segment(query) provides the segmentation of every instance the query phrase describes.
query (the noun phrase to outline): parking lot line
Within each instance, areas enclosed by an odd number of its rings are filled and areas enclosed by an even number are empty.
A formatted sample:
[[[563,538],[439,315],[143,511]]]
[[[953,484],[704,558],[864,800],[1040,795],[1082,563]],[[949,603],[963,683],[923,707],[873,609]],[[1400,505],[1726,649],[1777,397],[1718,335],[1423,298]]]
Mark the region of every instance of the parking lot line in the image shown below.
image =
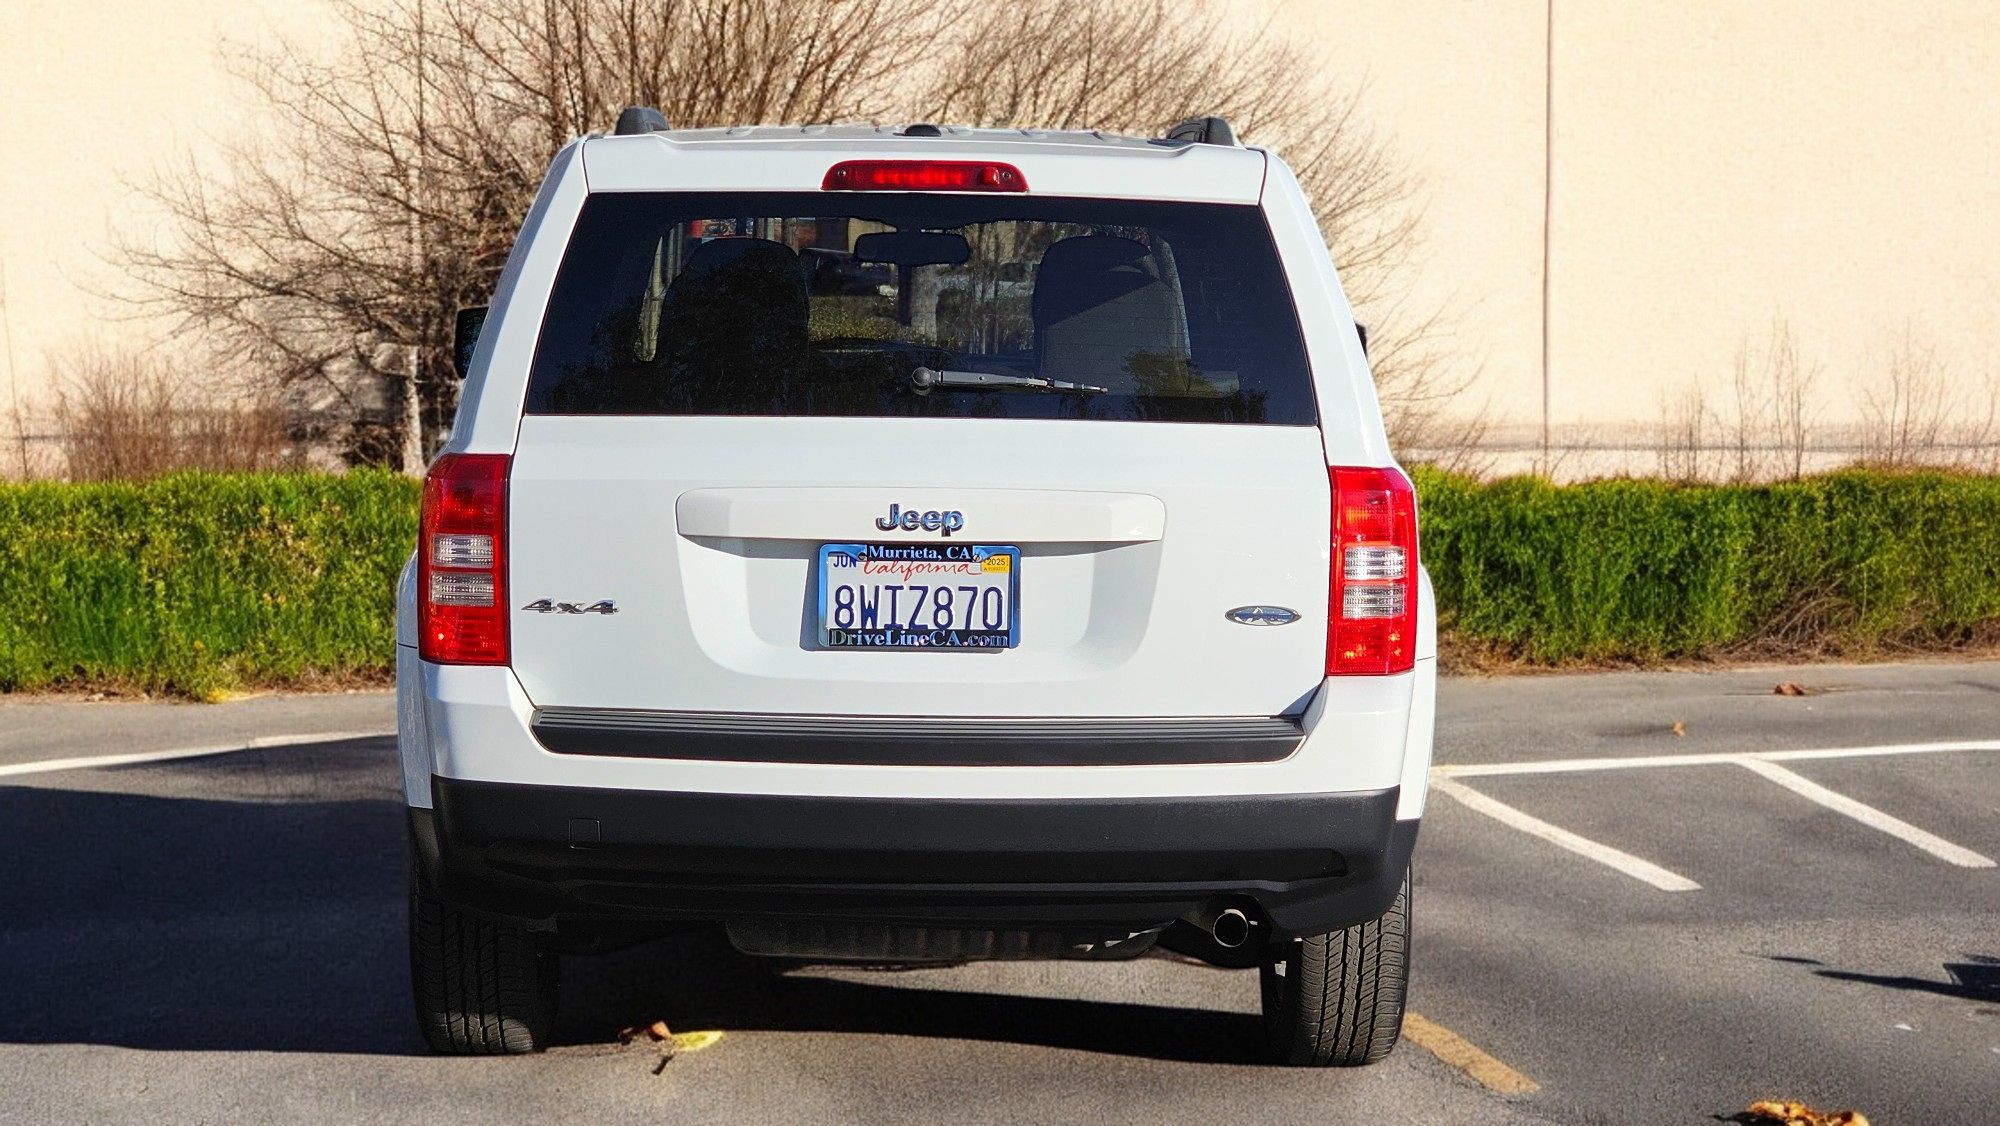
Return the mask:
[[[1969,868],[1990,868],[1996,865],[1992,859],[1943,839],[1882,811],[1829,789],[1775,763],[1753,756],[1742,756],[1736,760],[1739,765],[1799,795],[1912,845],[1951,864]]]
[[[1698,891],[1699,884],[1648,861],[1558,827],[1468,787],[1448,775],[1435,775],[1432,780],[1433,789],[1450,796],[1463,805],[1514,828],[1606,865],[1663,891]]]
[[[1414,1012],[1407,1012],[1403,1020],[1403,1036],[1447,1065],[1463,1073],[1496,1093],[1514,1096],[1531,1094],[1541,1089],[1539,1084],[1471,1043],[1455,1032]]]
[[[112,755],[71,757],[0,765],[0,778],[83,769],[94,769],[245,752],[255,750],[310,744],[393,737],[394,730],[369,730],[256,737],[243,742]]]
[[[1524,775],[1738,763],[1745,758],[1774,762],[1926,754],[2000,751],[2000,742],[1984,741],[1901,744],[1769,751],[1714,752],[1640,756],[1617,756],[1468,764],[1444,764],[1432,767],[1433,779],[1441,777],[1460,778]]]

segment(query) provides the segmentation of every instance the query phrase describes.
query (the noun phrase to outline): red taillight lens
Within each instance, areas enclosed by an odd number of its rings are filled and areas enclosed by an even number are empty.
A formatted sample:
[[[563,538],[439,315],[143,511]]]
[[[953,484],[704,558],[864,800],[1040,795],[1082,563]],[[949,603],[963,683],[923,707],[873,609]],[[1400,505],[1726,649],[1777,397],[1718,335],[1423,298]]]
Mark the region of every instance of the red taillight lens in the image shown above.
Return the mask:
[[[485,454],[445,454],[430,467],[423,489],[418,557],[419,652],[424,661],[449,664],[505,665],[509,660],[506,583],[506,498],[510,456]]]
[[[1415,494],[1409,481],[1396,469],[1333,467],[1329,470],[1333,500],[1331,578],[1326,671],[1328,675],[1381,675],[1412,669],[1416,636],[1418,547]]]
[[[1027,188],[1024,177],[1012,164],[970,161],[896,160],[849,160],[830,167],[823,181],[822,190],[1025,192]]]

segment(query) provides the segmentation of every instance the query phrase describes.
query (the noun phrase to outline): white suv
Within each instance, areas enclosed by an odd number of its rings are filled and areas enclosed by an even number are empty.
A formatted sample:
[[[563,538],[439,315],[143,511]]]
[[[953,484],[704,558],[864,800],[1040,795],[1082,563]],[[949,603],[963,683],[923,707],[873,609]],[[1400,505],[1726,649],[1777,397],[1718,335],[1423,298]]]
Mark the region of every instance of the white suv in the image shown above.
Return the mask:
[[[986,958],[1129,959],[1157,946],[1261,974],[1272,1056],[1305,1065],[1379,1060],[1398,1038],[1407,969],[1409,864],[1425,796],[1435,683],[1433,599],[1418,558],[1413,493],[1388,447],[1360,336],[1305,197],[1287,166],[1206,118],[1160,139],[928,126],[670,130],[650,109],[558,153],[475,332],[456,429],[425,482],[419,549],[399,589],[399,719],[412,852],[411,954],[417,1015],[435,1049],[466,1054],[535,1051],[551,1037],[556,957],[688,925],[720,926],[746,954],[904,964]]]

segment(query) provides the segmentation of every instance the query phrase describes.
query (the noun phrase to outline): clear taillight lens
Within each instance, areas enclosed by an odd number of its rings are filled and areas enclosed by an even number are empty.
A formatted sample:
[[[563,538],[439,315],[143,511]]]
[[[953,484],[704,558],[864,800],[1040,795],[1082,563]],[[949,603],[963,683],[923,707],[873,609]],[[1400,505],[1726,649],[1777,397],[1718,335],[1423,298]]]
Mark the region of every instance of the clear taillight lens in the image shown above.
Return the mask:
[[[431,544],[432,564],[437,567],[462,568],[491,568],[494,557],[493,537],[489,535],[441,534],[434,537]]]
[[[1385,546],[1349,546],[1344,551],[1343,575],[1346,579],[1352,581],[1390,580],[1403,578],[1407,571],[1407,556],[1403,547]]]
[[[430,577],[429,600],[433,606],[492,606],[495,600],[494,582],[492,575],[433,572]]]
[[[507,455],[446,454],[431,467],[425,481],[420,522],[419,569],[419,652],[424,660],[448,664],[507,664],[509,656],[505,582],[506,532],[506,496],[510,459]]]
[[[1414,491],[1408,480],[1396,469],[1332,467],[1329,471],[1333,502],[1331,580],[1326,671],[1328,675],[1380,675],[1407,671],[1413,667],[1416,629],[1417,523]]]

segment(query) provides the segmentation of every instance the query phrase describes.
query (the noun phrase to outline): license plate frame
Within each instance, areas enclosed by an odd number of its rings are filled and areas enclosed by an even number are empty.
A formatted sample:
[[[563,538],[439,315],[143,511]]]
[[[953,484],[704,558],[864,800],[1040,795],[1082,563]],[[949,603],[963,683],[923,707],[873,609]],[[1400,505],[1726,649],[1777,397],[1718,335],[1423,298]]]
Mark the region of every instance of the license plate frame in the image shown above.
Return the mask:
[[[841,651],[907,652],[911,651],[990,652],[1018,648],[1020,619],[1019,592],[1021,552],[1018,545],[848,542],[821,544],[814,556],[815,633],[820,648]],[[853,602],[841,607],[832,592],[839,584],[828,581],[835,571],[873,563],[891,568],[876,587],[876,606],[866,608],[858,585]],[[1000,627],[987,628],[988,591],[1004,591]],[[979,589],[978,606],[966,611],[971,623],[960,626],[958,591]],[[953,594],[941,605],[936,594],[939,583],[921,581],[927,578],[949,578],[955,575],[978,580],[967,584],[942,583]],[[939,626],[929,619],[947,605],[950,625]],[[884,625],[883,593],[894,588],[886,616],[892,625]],[[918,611],[912,614],[903,597],[923,599]],[[940,569],[978,567],[977,573]],[[924,595],[908,595],[911,586],[923,588]],[[849,626],[836,624],[844,608]],[[906,571],[898,583],[894,568]],[[845,556],[852,562],[838,563],[836,556]]]

